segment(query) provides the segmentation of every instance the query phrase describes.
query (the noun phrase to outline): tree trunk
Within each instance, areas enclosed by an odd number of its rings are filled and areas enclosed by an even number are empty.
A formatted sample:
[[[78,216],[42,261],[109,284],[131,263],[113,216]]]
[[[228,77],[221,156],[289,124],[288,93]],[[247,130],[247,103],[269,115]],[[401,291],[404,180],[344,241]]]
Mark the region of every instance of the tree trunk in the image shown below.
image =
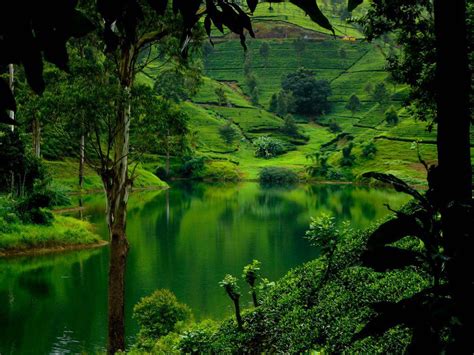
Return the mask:
[[[107,200],[106,216],[109,230],[110,242],[110,253],[108,295],[108,354],[114,354],[119,351],[125,351],[125,316],[124,312],[125,296],[125,279],[126,261],[129,247],[126,235],[126,222],[127,204],[131,185],[131,181],[128,175],[128,162],[131,112],[130,99],[130,93],[133,82],[133,48],[122,48],[119,64],[119,71],[121,86],[126,98],[118,106],[116,126],[116,131],[113,137],[114,154],[113,166],[108,168],[101,176],[104,184]]]
[[[236,321],[237,321],[238,329],[241,330],[243,329],[243,323],[240,311],[240,307],[239,298],[234,298],[233,301],[235,309]]]
[[[13,64],[9,64],[8,66],[9,72],[9,87],[12,93],[14,92],[14,66]],[[14,120],[15,118],[15,112],[13,111],[9,111],[9,117]],[[12,124],[11,127],[12,132],[14,131],[14,127]]]
[[[34,155],[36,158],[40,158],[41,154],[41,128],[39,120],[37,116],[35,115],[32,122],[33,147],[33,151]]]
[[[80,149],[79,166],[79,185],[80,189],[83,189],[84,181],[84,175],[85,155],[85,137],[84,133],[82,133],[80,139],[80,146],[79,151]]]
[[[470,113],[469,109],[470,73],[468,62],[466,20],[466,0],[434,0],[435,16],[435,28],[437,51],[437,63],[436,84],[438,119],[438,173],[435,190],[442,213],[443,235],[449,260],[447,267],[449,282],[453,292],[454,303],[457,308],[454,313],[460,324],[455,335],[455,349],[451,349],[453,353],[472,353],[472,335],[469,331],[473,325],[473,273],[472,252],[473,248],[472,221],[468,206],[472,206],[472,176],[470,152]]]
[[[169,178],[170,174],[170,139],[169,130],[168,130],[166,138],[166,177]]]

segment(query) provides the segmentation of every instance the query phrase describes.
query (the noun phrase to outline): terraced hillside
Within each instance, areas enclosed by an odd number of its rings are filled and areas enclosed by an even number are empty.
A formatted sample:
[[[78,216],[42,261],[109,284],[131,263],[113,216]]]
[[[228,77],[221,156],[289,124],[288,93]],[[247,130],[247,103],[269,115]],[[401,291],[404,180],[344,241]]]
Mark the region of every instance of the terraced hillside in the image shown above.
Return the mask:
[[[258,104],[254,105],[250,101],[244,73],[245,55],[239,40],[228,35],[214,37],[215,47],[203,58],[205,77],[198,94],[182,106],[191,116],[191,130],[197,134],[197,152],[207,159],[207,177],[227,176],[221,173],[213,174],[213,167],[233,172],[228,176],[254,180],[263,166],[284,166],[298,171],[302,176],[306,176],[305,167],[314,163],[306,157],[319,151],[328,155],[328,163],[343,174],[338,178],[355,179],[363,172],[373,170],[392,173],[415,184],[424,184],[426,175],[413,142],[417,140],[421,156],[430,163],[436,159],[435,131],[428,132],[425,123],[414,121],[401,105],[407,91],[406,87],[394,85],[388,80],[389,75],[385,70],[385,48],[383,43],[368,43],[362,40],[358,30],[334,17],[332,20],[339,32],[336,38],[330,36],[307,19],[302,12],[288,4],[273,4],[273,11],[269,11],[265,4],[255,14],[255,27],[257,39],[248,39],[247,63],[256,79],[259,95]],[[301,67],[313,70],[316,78],[329,80],[333,92],[329,99],[333,109],[322,117],[296,117],[300,133],[299,139],[289,136],[282,132],[283,119],[268,111],[271,96],[279,91],[283,76]],[[253,141],[260,136],[269,136],[284,142],[286,153],[270,159],[255,158]],[[219,127],[229,123],[237,130],[239,139],[229,146],[219,137]],[[389,94],[388,101],[382,104],[376,102],[368,88],[383,82]],[[353,143],[352,155],[356,158],[352,167],[341,167],[342,149]],[[361,101],[360,110],[353,115],[346,107],[349,97],[355,93]],[[399,116],[398,125],[387,125],[384,112],[393,105]],[[370,159],[362,156],[363,146],[372,141],[378,150]],[[217,88],[223,88],[229,104],[220,106],[215,92]],[[269,54],[266,59],[259,52],[263,42],[269,45]],[[295,40],[304,41],[303,51],[296,49]],[[148,77],[153,77],[158,72],[148,69]],[[331,129],[335,122],[341,128],[340,132]]]

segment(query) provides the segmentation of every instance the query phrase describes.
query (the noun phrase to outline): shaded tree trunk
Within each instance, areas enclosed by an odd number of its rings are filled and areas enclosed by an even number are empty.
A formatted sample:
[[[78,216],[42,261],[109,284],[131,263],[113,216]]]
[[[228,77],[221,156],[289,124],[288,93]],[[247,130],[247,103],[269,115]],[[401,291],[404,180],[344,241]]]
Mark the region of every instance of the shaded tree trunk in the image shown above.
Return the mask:
[[[166,140],[166,177],[169,178],[170,174],[170,141],[169,128],[167,133]]]
[[[114,158],[112,167],[107,169],[102,175],[107,199],[106,215],[110,239],[110,252],[108,294],[108,354],[114,354],[119,351],[125,351],[125,327],[124,323],[125,285],[125,277],[126,263],[129,246],[126,236],[126,222],[127,204],[131,185],[131,181],[128,175],[128,163],[131,109],[130,104],[130,93],[133,82],[133,47],[122,48],[119,67],[120,82],[125,98],[118,106],[115,132],[113,136]]]
[[[84,175],[85,155],[85,137],[84,133],[81,133],[80,142],[80,146],[79,151],[80,149],[79,166],[79,185],[80,189],[82,189],[84,184]]]
[[[241,315],[240,308],[239,298],[233,298],[233,300],[235,311],[236,319],[239,331],[243,329],[243,323]]]
[[[14,66],[13,64],[9,64],[8,66],[9,76],[9,86],[12,93],[14,93]],[[13,111],[9,111],[9,117],[14,120],[15,118],[15,112]],[[13,131],[14,131],[14,127],[12,124],[11,129]]]
[[[469,109],[470,75],[468,60],[466,21],[466,0],[434,0],[435,16],[435,29],[437,49],[437,64],[436,83],[438,119],[438,175],[435,182],[435,190],[442,212],[443,234],[449,259],[447,266],[449,282],[453,292],[456,316],[460,324],[455,335],[455,348],[450,350],[454,353],[472,353],[472,335],[469,330],[472,329],[474,316],[472,303],[474,298],[473,285],[473,272],[474,268],[472,255],[473,245],[472,219],[468,206],[472,206],[472,176],[470,152],[470,113]]]
[[[40,158],[41,154],[41,129],[40,122],[36,114],[33,118],[32,125],[33,151],[34,155],[36,158]]]

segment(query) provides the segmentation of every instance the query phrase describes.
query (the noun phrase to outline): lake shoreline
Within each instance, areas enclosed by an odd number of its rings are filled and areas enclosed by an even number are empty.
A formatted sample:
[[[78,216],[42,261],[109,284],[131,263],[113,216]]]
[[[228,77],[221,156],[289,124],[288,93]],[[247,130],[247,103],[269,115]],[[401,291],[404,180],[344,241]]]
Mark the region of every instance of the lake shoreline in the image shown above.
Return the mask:
[[[4,251],[0,251],[0,258],[11,258],[27,256],[36,256],[52,254],[60,253],[64,252],[80,250],[89,249],[94,249],[103,247],[109,244],[109,241],[102,240],[94,243],[86,244],[79,244],[61,245],[49,247],[35,247],[26,250],[22,249],[13,249]]]

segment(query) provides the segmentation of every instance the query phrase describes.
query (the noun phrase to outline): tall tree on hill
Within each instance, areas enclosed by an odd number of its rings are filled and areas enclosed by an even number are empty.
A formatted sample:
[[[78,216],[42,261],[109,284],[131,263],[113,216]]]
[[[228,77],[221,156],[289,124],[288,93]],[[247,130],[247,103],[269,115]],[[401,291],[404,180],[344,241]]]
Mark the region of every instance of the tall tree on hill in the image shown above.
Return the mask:
[[[346,109],[350,110],[353,118],[354,114],[359,111],[361,106],[361,103],[357,95],[355,93],[351,95],[346,105]]]
[[[371,95],[372,95],[372,99],[377,102],[380,106],[384,107],[388,102],[390,98],[389,94],[384,83],[377,83],[374,88]]]
[[[269,59],[271,49],[269,44],[265,41],[260,45],[259,52],[261,56],[264,60],[264,63],[265,69],[268,65],[268,57]]]
[[[294,112],[302,114],[319,115],[329,111],[330,105],[328,98],[331,93],[330,83],[326,80],[317,80],[314,76],[314,72],[300,67],[295,73],[291,73],[284,77],[282,81],[282,89],[292,94],[294,101]]]

